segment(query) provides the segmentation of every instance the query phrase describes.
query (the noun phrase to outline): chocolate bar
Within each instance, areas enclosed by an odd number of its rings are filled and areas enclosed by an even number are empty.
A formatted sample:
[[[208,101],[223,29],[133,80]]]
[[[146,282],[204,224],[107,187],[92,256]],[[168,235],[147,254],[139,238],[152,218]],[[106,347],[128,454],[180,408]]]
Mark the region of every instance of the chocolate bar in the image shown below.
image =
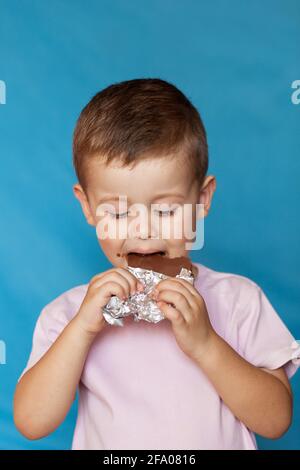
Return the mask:
[[[181,268],[185,268],[191,271],[193,271],[192,263],[188,257],[180,256],[181,257],[170,258],[160,253],[157,253],[146,255],[135,253],[129,253],[127,258],[128,262],[128,266],[135,268],[140,268],[150,270],[161,273],[167,276],[174,277],[180,273]]]
[[[123,326],[123,318],[132,315],[135,321],[145,320],[146,322],[156,323],[164,319],[164,315],[149,294],[155,287],[157,283],[169,277],[176,277],[189,282],[193,285],[195,276],[194,267],[188,257],[183,257],[169,258],[162,253],[144,255],[130,252],[127,256],[128,269],[144,286],[144,290],[129,296],[128,300],[121,300],[116,296],[112,296],[107,305],[102,308],[104,319],[112,325],[116,325]]]

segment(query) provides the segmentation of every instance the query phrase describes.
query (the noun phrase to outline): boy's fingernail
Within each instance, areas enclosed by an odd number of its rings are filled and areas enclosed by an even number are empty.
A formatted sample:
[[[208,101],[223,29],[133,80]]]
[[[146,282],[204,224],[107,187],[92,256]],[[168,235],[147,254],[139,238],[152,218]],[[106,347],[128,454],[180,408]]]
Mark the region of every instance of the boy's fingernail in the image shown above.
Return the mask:
[[[151,293],[151,295],[150,293],[151,297],[156,298],[158,294],[158,292],[155,288]]]

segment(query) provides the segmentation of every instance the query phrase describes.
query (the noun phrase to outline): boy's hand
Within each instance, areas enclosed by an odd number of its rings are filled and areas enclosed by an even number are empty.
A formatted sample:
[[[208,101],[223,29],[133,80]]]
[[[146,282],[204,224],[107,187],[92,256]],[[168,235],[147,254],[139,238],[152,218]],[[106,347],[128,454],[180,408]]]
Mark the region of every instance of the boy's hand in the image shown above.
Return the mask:
[[[88,333],[97,335],[96,334],[101,331],[107,322],[103,316],[102,309],[109,301],[111,296],[118,296],[120,300],[124,300],[137,291],[142,291],[144,288],[143,284],[139,282],[134,275],[124,268],[113,268],[103,273],[97,275],[92,278],[89,284],[88,290],[79,310],[76,316],[81,326]]]
[[[215,333],[209,319],[205,303],[203,298],[199,293],[188,281],[177,278],[169,278],[159,282],[154,290],[150,295],[152,299],[157,301],[157,304],[166,318],[171,321],[173,331],[177,342],[182,351],[191,358],[196,360],[204,354],[214,333]]]

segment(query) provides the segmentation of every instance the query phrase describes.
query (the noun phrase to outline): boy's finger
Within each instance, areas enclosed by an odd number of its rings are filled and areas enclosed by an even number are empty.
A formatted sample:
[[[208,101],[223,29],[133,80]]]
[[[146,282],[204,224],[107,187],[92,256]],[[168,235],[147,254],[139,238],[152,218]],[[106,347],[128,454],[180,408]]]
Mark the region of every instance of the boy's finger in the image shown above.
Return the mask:
[[[184,279],[178,278],[170,278],[160,281],[158,285],[162,283],[163,283],[163,285],[172,285],[177,285],[175,286],[181,285],[187,289],[194,297],[196,297],[200,294],[198,292],[191,283]]]
[[[171,323],[175,325],[179,325],[185,323],[185,320],[182,314],[175,308],[169,305],[163,301],[159,301],[157,304],[160,309],[164,315]]]
[[[95,291],[94,297],[96,303],[97,303],[99,298],[100,302],[98,306],[103,307],[109,302],[111,296],[116,296],[120,298],[124,297],[126,293],[120,284],[115,282],[109,281],[103,283],[102,288],[101,290]]]
[[[120,285],[123,289],[126,294],[126,296],[129,296],[131,287],[130,284],[127,279],[122,276],[118,273],[112,271],[107,273],[106,274],[106,275],[102,277],[95,281],[94,282],[91,287],[94,291],[94,289],[98,289],[105,283],[110,282],[114,282]]]
[[[129,282],[130,286],[130,291],[131,295],[135,293],[138,288],[139,285],[141,285],[141,289],[139,290],[142,290],[144,286],[144,284],[137,279],[133,274],[124,268],[115,268],[116,273],[117,272],[122,276]]]
[[[133,294],[137,289],[140,282],[138,280],[133,274],[123,268],[114,268],[101,274],[94,276],[90,283],[95,284],[97,288],[100,284],[99,281],[103,281],[109,279],[116,279],[117,276],[119,282],[125,287],[124,281],[125,283],[126,281],[128,294]],[[142,282],[140,286],[143,286]]]
[[[155,290],[158,294],[153,293],[153,298],[158,298],[158,295],[166,290],[170,290],[172,291],[181,293],[185,298],[189,304],[189,308],[194,309],[198,306],[197,305],[196,302],[188,289],[183,285],[179,283],[169,282],[162,285],[164,286],[159,287],[160,283],[156,286]]]
[[[187,320],[187,316],[190,309],[191,309],[190,305],[186,299],[181,293],[171,290],[164,290],[159,293],[157,300],[157,302],[162,301],[166,302],[175,306],[173,307],[180,312],[183,316],[185,320]]]

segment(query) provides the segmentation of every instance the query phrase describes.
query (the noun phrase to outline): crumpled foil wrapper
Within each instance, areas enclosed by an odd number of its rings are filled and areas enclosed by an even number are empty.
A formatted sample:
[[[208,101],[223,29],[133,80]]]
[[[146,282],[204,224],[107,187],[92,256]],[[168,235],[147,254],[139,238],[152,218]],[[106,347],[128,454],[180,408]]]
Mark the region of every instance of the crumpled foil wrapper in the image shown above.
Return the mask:
[[[108,303],[102,308],[102,312],[105,319],[109,324],[113,325],[124,326],[123,322],[123,318],[133,314],[134,321],[144,320],[149,322],[156,323],[164,319],[165,318],[162,312],[157,305],[155,301],[148,296],[160,281],[169,278],[169,276],[150,270],[139,268],[135,268],[128,266],[127,268],[144,286],[144,290],[129,296],[129,298],[125,300],[121,300],[116,296],[112,296]],[[194,276],[192,271],[182,267],[180,273],[175,277],[183,279],[194,285]]]

